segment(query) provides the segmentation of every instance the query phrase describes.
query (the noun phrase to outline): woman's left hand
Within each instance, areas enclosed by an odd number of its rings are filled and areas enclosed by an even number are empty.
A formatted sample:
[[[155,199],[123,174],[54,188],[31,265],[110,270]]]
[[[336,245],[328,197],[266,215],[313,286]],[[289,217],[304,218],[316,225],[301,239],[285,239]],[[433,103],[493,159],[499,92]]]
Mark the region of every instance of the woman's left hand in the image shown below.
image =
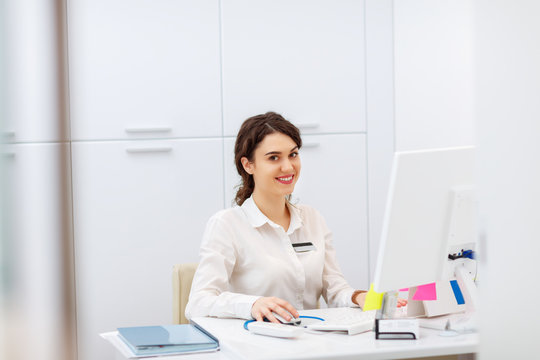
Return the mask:
[[[360,292],[353,298],[353,302],[357,304],[362,308],[363,308],[365,303],[367,292]],[[407,305],[408,301],[405,299],[398,298],[397,301],[397,308],[402,307]]]
[[[397,303],[397,308],[402,307],[407,305],[408,301],[404,299],[398,298]]]

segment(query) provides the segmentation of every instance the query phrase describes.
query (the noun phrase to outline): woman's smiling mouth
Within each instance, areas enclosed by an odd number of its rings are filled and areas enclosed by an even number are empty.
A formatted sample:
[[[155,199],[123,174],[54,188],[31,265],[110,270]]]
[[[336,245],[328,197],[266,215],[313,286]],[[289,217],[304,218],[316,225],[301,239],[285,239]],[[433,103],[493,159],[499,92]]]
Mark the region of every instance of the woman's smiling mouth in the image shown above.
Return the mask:
[[[284,184],[291,184],[293,182],[294,176],[295,175],[286,175],[288,176],[277,177],[276,180],[281,183]]]

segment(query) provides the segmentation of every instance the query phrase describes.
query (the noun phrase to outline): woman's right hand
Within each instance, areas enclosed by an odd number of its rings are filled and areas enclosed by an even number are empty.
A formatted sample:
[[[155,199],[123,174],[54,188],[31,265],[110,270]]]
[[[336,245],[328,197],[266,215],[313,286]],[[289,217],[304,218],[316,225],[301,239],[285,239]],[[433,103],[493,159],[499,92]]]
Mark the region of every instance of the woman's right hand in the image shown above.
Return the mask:
[[[256,321],[264,321],[264,318],[268,319],[270,322],[281,323],[275,317],[272,313],[275,313],[283,317],[287,321],[291,320],[291,314],[295,318],[299,318],[299,313],[291,304],[284,300],[276,297],[262,297],[255,301],[252,307],[251,313],[253,317]]]

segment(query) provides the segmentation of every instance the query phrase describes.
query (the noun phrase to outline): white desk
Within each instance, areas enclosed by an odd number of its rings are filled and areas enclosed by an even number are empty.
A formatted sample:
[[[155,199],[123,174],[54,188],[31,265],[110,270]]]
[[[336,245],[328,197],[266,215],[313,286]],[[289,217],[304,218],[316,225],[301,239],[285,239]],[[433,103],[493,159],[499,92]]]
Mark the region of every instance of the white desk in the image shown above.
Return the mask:
[[[169,360],[197,360],[201,359],[222,360],[266,360],[277,359],[281,360],[334,359],[342,360],[355,359],[398,359],[475,353],[478,349],[478,334],[464,334],[453,337],[443,337],[439,335],[440,331],[420,328],[420,335],[418,340],[376,340],[373,331],[350,336],[345,334],[329,333],[318,334],[306,333],[295,339],[286,339],[257,335],[243,329],[244,320],[201,317],[192,319],[219,339],[221,348],[220,352],[187,355],[169,356],[162,358]],[[325,317],[325,313],[333,309],[301,310],[300,315],[312,315]]]
[[[232,359],[252,360],[289,359],[374,359],[398,359],[420,357],[474,353],[478,351],[478,334],[464,334],[453,337],[443,337],[439,335],[440,331],[421,328],[419,340],[376,340],[373,331],[350,336],[349,335],[332,333],[320,334],[304,333],[301,337],[294,339],[287,339],[275,338],[253,334],[243,328],[244,320],[232,319],[196,318],[192,319],[205,328],[219,339],[222,351],[226,356]],[[326,312],[333,309],[301,310],[300,315],[314,315],[324,317]]]

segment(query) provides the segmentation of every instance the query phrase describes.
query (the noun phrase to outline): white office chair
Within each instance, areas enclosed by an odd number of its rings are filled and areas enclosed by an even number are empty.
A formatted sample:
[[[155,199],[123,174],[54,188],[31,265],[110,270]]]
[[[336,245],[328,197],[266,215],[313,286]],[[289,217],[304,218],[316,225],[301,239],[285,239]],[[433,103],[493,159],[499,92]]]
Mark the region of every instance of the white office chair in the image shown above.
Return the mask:
[[[185,316],[185,308],[188,301],[192,283],[195,272],[198,266],[198,263],[186,263],[174,265],[172,277],[173,295],[172,309],[173,311],[173,324],[185,324],[189,323]]]

